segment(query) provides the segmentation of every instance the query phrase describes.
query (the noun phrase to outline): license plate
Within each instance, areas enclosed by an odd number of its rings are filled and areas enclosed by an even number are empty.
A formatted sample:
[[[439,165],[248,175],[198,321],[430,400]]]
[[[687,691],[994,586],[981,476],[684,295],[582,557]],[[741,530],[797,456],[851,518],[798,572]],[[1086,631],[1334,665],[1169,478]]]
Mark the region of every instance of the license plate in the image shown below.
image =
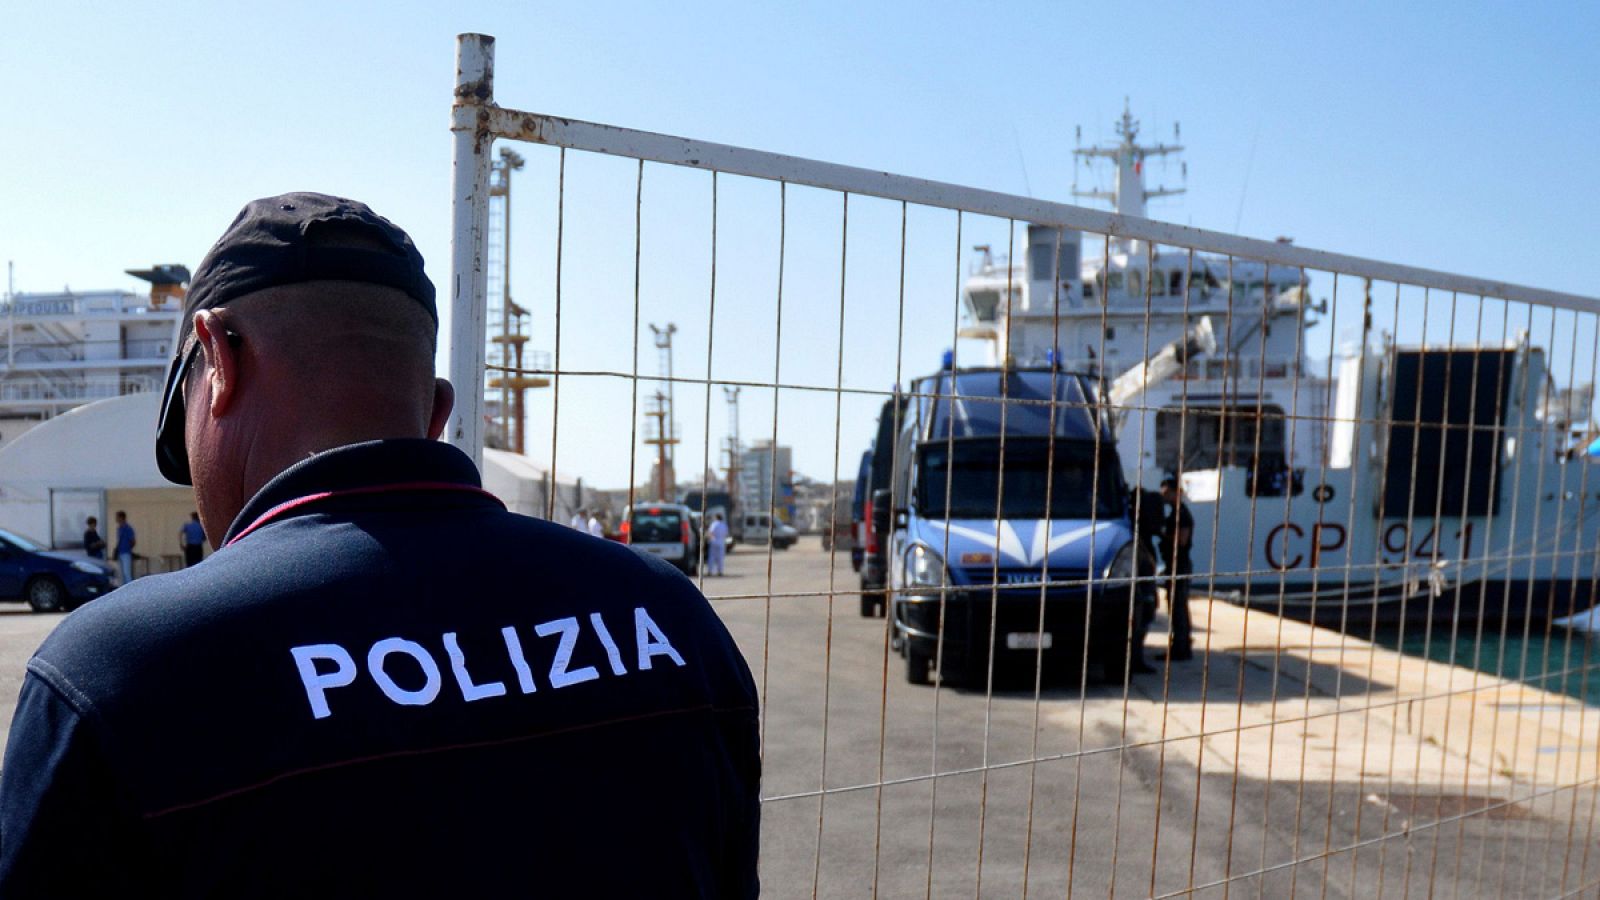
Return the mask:
[[[1031,632],[1007,633],[1006,638],[1006,645],[1008,649],[1050,649],[1053,643],[1052,634],[1048,632],[1041,633]]]

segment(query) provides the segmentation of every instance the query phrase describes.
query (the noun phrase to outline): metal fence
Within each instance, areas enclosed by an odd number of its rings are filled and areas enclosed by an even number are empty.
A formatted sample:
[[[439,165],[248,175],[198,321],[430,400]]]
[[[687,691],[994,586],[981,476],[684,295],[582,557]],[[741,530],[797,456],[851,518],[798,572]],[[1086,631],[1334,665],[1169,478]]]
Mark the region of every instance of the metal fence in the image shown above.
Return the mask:
[[[1593,895],[1600,886],[1595,827],[1600,718],[1590,713],[1597,652],[1565,622],[1593,604],[1600,571],[1600,473],[1590,454],[1600,301],[909,177],[509,109],[494,103],[492,38],[465,34],[459,43],[450,376],[460,386],[508,375],[549,381],[528,399],[528,452],[556,479],[607,489],[590,507],[607,512],[691,493],[697,513],[727,513],[741,535],[720,578],[683,557],[750,660],[763,701],[763,885],[772,896],[1550,897]],[[491,147],[495,140],[525,143],[517,193],[519,298],[548,364],[485,364]],[[805,495],[849,525],[783,548],[792,472],[810,476]],[[448,437],[482,459],[483,392],[461,390]],[[1192,660],[1181,645],[1183,594],[1192,617]]]

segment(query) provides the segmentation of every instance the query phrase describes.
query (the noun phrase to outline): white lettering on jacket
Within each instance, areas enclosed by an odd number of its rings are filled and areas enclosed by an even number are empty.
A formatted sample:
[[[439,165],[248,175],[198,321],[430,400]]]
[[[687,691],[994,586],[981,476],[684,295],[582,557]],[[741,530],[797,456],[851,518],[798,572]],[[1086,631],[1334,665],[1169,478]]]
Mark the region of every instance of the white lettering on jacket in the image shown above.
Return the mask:
[[[678,667],[683,667],[685,663],[682,657],[673,647],[659,627],[643,607],[638,607],[634,610],[636,633],[636,644],[638,651],[638,668],[642,671],[651,670],[651,657],[663,655],[669,657]]]
[[[366,674],[389,701],[402,706],[428,706],[439,697],[444,676],[433,652],[423,643],[396,636],[375,641],[366,652]],[[334,690],[354,685],[362,673],[352,652],[337,643],[317,643],[291,647],[290,651],[314,720],[332,716],[329,696]],[[593,644],[585,639],[584,619],[567,617],[533,625],[533,632],[540,637],[558,637],[549,658],[548,679],[550,688],[559,689],[601,679],[601,673],[593,664],[571,669],[576,652],[594,652]],[[667,658],[678,667],[686,666],[684,658],[643,606],[634,609],[635,672],[648,672],[657,658]],[[508,691],[505,680],[475,681],[455,631],[442,633],[440,643],[464,703],[506,696]],[[500,665],[509,665],[522,696],[538,692],[534,671],[516,626],[505,626],[499,630],[506,652],[505,664],[499,663],[497,653],[480,658],[476,652],[470,664],[481,677]],[[599,612],[587,615],[588,627],[605,656],[611,676],[621,677],[631,674],[626,666],[627,657]],[[550,642],[532,645],[536,651],[550,648]],[[420,670],[422,681],[418,686],[414,669]],[[395,657],[409,657],[409,663]]]
[[[368,668],[374,680],[385,695],[394,702],[401,705],[428,705],[438,696],[441,683],[440,670],[428,651],[419,644],[405,639],[395,637],[378,641],[370,649],[368,655]],[[424,684],[416,690],[408,690],[399,686],[385,669],[386,660],[395,653],[411,657],[423,671]]]
[[[451,663],[452,672],[463,695],[464,700],[468,702],[505,695],[506,691],[505,683],[496,681],[479,684],[474,684],[466,667],[465,656],[460,648],[455,631],[443,634],[443,641]]]
[[[326,697],[326,689],[347,686],[353,683],[358,675],[356,665],[348,651],[336,644],[315,644],[290,648],[305,688],[314,718],[327,718],[331,713]],[[335,669],[327,673],[318,672],[315,663],[316,658],[335,662]]]
[[[577,618],[568,617],[536,625],[535,632],[541,637],[546,637],[559,633],[561,638],[549,670],[549,679],[553,688],[560,688],[600,678],[597,670],[591,665],[570,672],[566,669],[570,663],[581,627]]]
[[[510,661],[517,675],[519,689],[524,694],[534,693],[537,689],[532,672],[526,660],[520,640],[513,626],[505,626],[501,630],[507,649]]]

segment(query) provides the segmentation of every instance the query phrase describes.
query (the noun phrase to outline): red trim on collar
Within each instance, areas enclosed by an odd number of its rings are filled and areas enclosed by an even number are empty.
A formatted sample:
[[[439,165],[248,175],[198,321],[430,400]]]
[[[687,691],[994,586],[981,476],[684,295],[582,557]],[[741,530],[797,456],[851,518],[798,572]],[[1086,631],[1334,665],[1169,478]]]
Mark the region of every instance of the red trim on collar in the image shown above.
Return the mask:
[[[504,504],[493,494],[479,487],[448,482],[406,482],[321,492],[305,495],[282,503],[269,509],[225,543],[224,547],[230,546],[285,513],[326,499],[362,495],[427,491],[449,491],[467,493],[489,498],[504,509]]]

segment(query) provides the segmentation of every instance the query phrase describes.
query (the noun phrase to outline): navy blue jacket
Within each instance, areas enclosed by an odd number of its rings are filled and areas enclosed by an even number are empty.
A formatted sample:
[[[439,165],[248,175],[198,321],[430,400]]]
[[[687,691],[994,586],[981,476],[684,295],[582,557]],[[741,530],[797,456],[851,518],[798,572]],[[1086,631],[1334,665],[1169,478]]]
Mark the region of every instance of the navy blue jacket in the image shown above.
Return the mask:
[[[0,778],[0,896],[652,896],[748,896],[757,893],[759,761],[756,696],[749,670],[722,623],[690,582],[665,564],[563,527],[513,514],[480,488],[469,458],[443,443],[398,439],[339,448],[299,463],[268,483],[239,514],[223,548],[194,568],[136,581],[68,616],[30,660]]]

